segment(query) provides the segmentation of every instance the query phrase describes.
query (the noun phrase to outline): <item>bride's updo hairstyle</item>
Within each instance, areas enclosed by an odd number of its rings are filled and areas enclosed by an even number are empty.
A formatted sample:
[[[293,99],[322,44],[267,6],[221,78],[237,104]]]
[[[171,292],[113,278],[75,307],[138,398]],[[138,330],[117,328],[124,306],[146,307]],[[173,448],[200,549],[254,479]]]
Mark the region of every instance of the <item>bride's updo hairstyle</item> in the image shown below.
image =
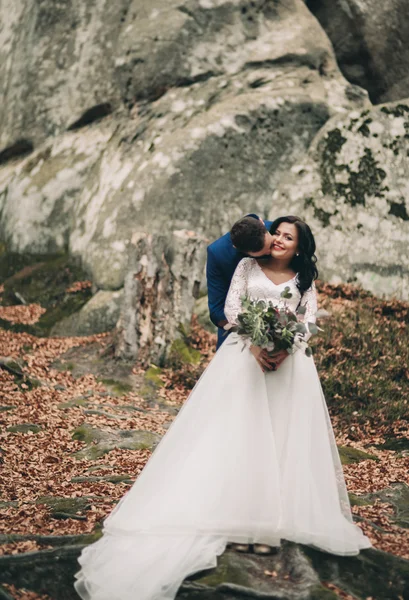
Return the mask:
[[[317,259],[315,255],[316,246],[314,237],[310,228],[303,220],[296,216],[289,216],[278,217],[271,225],[270,230],[271,235],[274,235],[280,224],[284,222],[296,225],[298,233],[298,256],[294,256],[289,266],[298,274],[297,281],[297,286],[301,295],[311,287],[312,283],[318,276],[318,271],[315,263]]]

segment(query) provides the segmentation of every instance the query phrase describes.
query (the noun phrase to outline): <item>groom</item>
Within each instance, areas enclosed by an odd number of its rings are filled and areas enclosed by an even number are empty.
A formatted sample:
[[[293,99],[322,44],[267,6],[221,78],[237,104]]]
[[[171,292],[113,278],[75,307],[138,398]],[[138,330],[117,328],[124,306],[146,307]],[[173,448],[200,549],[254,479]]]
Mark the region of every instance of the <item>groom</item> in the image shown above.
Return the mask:
[[[230,231],[208,246],[207,251],[207,259],[206,274],[208,290],[208,302],[211,321],[218,327],[218,337],[217,348],[219,348],[225,339],[223,326],[228,322],[224,313],[225,302],[233,274],[240,260],[247,256],[258,258],[270,255],[273,239],[270,230],[272,222],[263,220],[255,214],[250,214],[235,223]],[[265,544],[253,544],[253,551],[257,554],[272,554],[272,548]],[[256,358],[263,370],[271,370],[273,358],[266,356]],[[241,552],[250,552],[250,544],[233,544],[234,549]],[[276,358],[275,363],[279,364]]]
[[[254,214],[249,214],[235,223],[230,231],[208,246],[207,251],[207,263],[206,272],[208,291],[208,303],[211,321],[218,327],[218,333],[217,350],[225,339],[223,326],[227,323],[224,311],[224,307],[227,295],[234,272],[241,259],[247,256],[256,258],[269,257],[273,243],[273,237],[270,232],[272,222],[264,221]],[[273,356],[264,351],[260,353],[259,349],[252,347],[251,350],[263,371],[277,369],[287,354],[280,352]]]
[[[263,220],[255,214],[249,214],[235,223],[230,231],[209,245],[207,249],[207,258],[206,273],[208,292],[208,304],[211,321],[218,327],[218,335],[217,348],[219,348],[225,339],[223,326],[228,323],[224,313],[224,307],[227,295],[234,272],[239,262],[246,256],[257,257],[270,256],[273,239],[269,231],[272,222]]]

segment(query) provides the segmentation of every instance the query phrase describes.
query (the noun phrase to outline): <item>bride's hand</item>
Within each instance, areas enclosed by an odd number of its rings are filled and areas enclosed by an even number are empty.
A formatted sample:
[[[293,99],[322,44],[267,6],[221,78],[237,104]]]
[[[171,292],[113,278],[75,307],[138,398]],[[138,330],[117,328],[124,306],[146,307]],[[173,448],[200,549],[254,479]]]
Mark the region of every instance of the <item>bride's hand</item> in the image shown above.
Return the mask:
[[[263,372],[268,371],[275,370],[276,359],[267,353],[267,351],[257,346],[250,346],[250,350],[260,366]]]
[[[273,370],[276,370],[288,356],[288,352],[285,350],[280,350],[275,353],[269,356],[270,360],[275,364],[275,369]]]

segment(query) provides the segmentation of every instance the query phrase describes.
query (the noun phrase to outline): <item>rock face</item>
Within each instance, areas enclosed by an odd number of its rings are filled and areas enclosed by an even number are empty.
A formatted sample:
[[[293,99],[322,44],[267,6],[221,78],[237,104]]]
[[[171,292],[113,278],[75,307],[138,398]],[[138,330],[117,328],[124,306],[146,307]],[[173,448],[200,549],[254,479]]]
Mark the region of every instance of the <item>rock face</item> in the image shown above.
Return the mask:
[[[136,100],[157,98],[173,87],[187,86],[219,76],[232,75],[256,64],[278,63],[287,73],[290,61],[311,70],[333,68],[334,64],[329,44],[300,0],[292,0],[284,4],[241,0],[157,0],[147,3],[140,0],[121,0],[113,4],[106,0],[94,0],[86,5],[78,1],[57,4],[51,1],[5,0],[0,7],[1,36],[0,41],[0,91],[4,100],[0,109],[0,150],[7,151],[3,158],[27,150],[49,136],[57,135],[70,128],[79,127],[116,109],[133,105]]]
[[[11,241],[10,248],[18,252],[47,253],[68,249],[71,230],[76,221],[76,203],[87,181],[98,166],[113,131],[109,124],[103,123],[96,127],[89,127],[85,136],[83,131],[69,133],[46,143],[36,152],[23,161],[5,165],[0,171],[0,212],[2,239]]]
[[[316,236],[321,277],[331,282],[349,281],[358,283],[376,295],[395,296],[405,300],[409,299],[408,259],[409,229],[409,164],[407,158],[409,150],[409,102],[402,102],[351,113],[345,118],[336,117],[327,123],[312,145],[308,160],[294,166],[291,171],[282,181],[275,194],[275,207],[270,216],[276,216],[279,203],[281,212],[285,210],[304,217],[311,226]]]
[[[163,229],[191,229],[214,239],[249,209],[267,213],[275,186],[282,173],[302,157],[314,135],[332,114],[367,105],[365,92],[346,83],[339,73],[328,39],[301,0],[277,4],[258,2],[162,2],[157,0],[147,8],[146,3],[130,2],[118,35],[104,2],[95,3],[91,25],[84,9],[51,18],[41,45],[36,48],[42,68],[35,74],[40,83],[44,77],[70,98],[71,72],[76,73],[75,114],[53,96],[51,89],[34,86],[29,101],[17,101],[13,94],[19,86],[9,83],[11,98],[2,105],[2,148],[6,150],[25,135],[35,146],[51,132],[55,135],[19,163],[7,163],[0,171],[0,235],[15,251],[65,249],[80,256],[98,288],[115,290],[123,285],[127,261],[127,243],[135,231],[159,231]],[[107,101],[118,108],[107,120],[69,132],[62,133],[85,111],[92,108],[91,89],[98,102]],[[75,50],[81,47],[81,61],[74,50],[67,61],[74,61],[63,82],[52,77],[53,66],[44,56],[62,56],[55,44],[62,41]],[[25,37],[22,3],[13,23],[5,17],[11,41],[18,30]],[[45,124],[41,132],[31,100],[43,108]],[[107,44],[108,23],[112,44],[109,62],[98,45]],[[32,115],[32,126],[10,116],[15,111]],[[82,28],[87,24],[92,32],[83,42]],[[51,15],[58,9],[45,2],[44,11]],[[76,26],[63,34],[75,15]],[[15,45],[16,60],[23,46]],[[20,56],[17,62],[31,65]],[[109,66],[110,76],[102,77]],[[94,70],[99,74],[95,84]],[[100,70],[98,61],[105,61]]]
[[[368,90],[371,100],[375,103],[400,100],[409,96],[409,75],[407,67],[409,59],[409,48],[407,42],[409,35],[409,15],[407,0],[390,0],[386,3],[375,0],[306,0],[307,6],[316,16],[331,40],[341,69],[348,80]]]
[[[51,0],[32,2],[25,0],[5,0],[0,7],[0,20],[2,27],[0,42],[0,92],[3,100],[0,112],[0,148],[12,155],[24,149],[24,144],[37,146],[39,142],[49,136],[53,136],[75,125],[82,118],[92,120],[92,110],[95,116],[109,112],[110,107],[118,104],[121,92],[114,79],[117,41],[121,31],[125,26],[126,14],[133,4],[128,0],[121,0],[114,5],[106,0],[94,1],[85,5],[79,1],[55,3]]]

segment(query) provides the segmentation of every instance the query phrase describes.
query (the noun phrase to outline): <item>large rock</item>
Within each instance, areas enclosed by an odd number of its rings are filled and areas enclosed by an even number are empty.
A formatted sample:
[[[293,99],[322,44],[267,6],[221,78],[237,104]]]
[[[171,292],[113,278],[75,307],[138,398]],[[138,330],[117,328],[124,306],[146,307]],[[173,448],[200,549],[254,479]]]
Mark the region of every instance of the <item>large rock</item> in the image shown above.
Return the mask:
[[[123,296],[122,290],[118,291],[109,291],[99,290],[79,311],[63,319],[54,326],[51,331],[51,335],[56,336],[85,336],[110,331],[115,327],[119,317],[121,303]]]
[[[277,180],[288,167],[303,156],[313,136],[323,125],[332,113],[327,103],[313,100],[303,93],[259,89],[239,92],[236,88],[218,91],[216,81],[208,84],[170,93],[152,106],[148,115],[122,125],[109,142],[101,158],[98,147],[89,161],[81,161],[81,172],[75,173],[77,158],[76,148],[82,137],[84,152],[89,148],[88,131],[65,134],[58,142],[72,145],[72,151],[61,154],[58,147],[53,150],[53,159],[60,161],[61,171],[53,172],[48,164],[43,163],[43,153],[39,151],[24,161],[0,186],[0,234],[14,251],[46,251],[68,246],[72,254],[80,256],[96,285],[103,289],[117,289],[123,286],[129,251],[129,241],[135,231],[158,233],[162,230],[187,229],[205,233],[211,239],[223,232],[240,216],[251,209],[264,214],[269,208]],[[211,92],[226,97],[209,106]],[[49,172],[40,189],[35,175]],[[183,115],[173,112],[172,105],[178,101],[184,111]],[[199,112],[188,119],[187,108],[191,105]],[[66,182],[60,182],[66,167],[72,172]],[[82,174],[82,167],[86,168],[86,179]]]
[[[228,550],[218,559],[216,568],[198,573],[183,582],[176,597],[181,600],[231,600],[247,598],[270,600],[336,600],[339,596],[326,586],[331,583],[344,592],[357,598],[373,597],[379,600],[390,600],[394,598],[407,598],[409,593],[409,562],[389,554],[371,549],[360,553],[358,557],[339,557],[283,541],[279,554],[264,557],[247,554],[241,554]],[[78,597],[73,587],[74,575],[79,569],[77,560],[85,544],[94,540],[81,540],[79,536],[67,536],[68,545],[60,538],[53,542],[51,536],[42,538],[51,549],[16,555],[0,557],[0,583],[6,583],[64,600],[74,600]]]
[[[141,0],[120,0],[114,3],[104,0],[94,0],[85,5],[78,1],[56,3],[52,1],[6,0],[0,6],[1,35],[0,40],[0,93],[3,98],[0,111],[0,160],[28,151],[46,137],[59,134],[69,128],[79,127],[116,109],[132,107],[136,100],[157,98],[172,87],[183,86],[217,76],[236,73],[255,62],[272,62],[287,70],[289,62],[315,70],[332,70],[334,66],[330,45],[300,0],[276,4],[245,0],[152,0],[148,3]]]
[[[376,103],[398,100],[409,96],[409,74],[407,66],[409,59],[409,48],[407,41],[409,34],[409,13],[407,0],[389,0],[383,3],[376,0],[306,0],[306,4],[319,20],[331,40],[341,69],[348,80],[367,89],[372,101]]]
[[[352,112],[345,118],[336,117],[326,124],[313,143],[308,160],[294,166],[283,179],[274,196],[275,207],[270,216],[276,216],[280,212],[299,214],[309,222],[316,237],[320,271],[323,278],[334,283],[345,281],[355,282],[377,295],[395,296],[404,300],[409,300],[409,270],[408,266],[409,226],[409,165],[407,157],[409,153],[409,101],[398,104],[390,104],[359,112]]]
[[[26,159],[6,164],[0,170],[0,235],[15,251],[46,251],[65,248],[80,256],[99,289],[118,289],[123,285],[128,257],[128,243],[135,231],[190,229],[214,239],[249,209],[266,214],[271,206],[272,193],[282,174],[303,156],[313,137],[331,115],[367,105],[366,93],[346,82],[339,73],[329,40],[301,0],[278,3],[215,0],[175,2],[128,3],[126,15],[98,0],[92,8],[64,9],[45,0],[26,12],[22,1],[12,19],[6,14],[3,46],[14,59],[15,71],[3,64],[8,74],[8,95],[2,107],[2,147],[10,147],[25,135],[35,146],[50,133],[58,137],[45,142]],[[116,111],[104,121],[63,133],[87,109],[108,99]],[[16,65],[37,74],[29,96],[20,94],[24,79]],[[21,51],[42,37],[29,59]],[[69,69],[61,72],[47,56],[55,56]],[[28,39],[25,22],[34,22],[33,38]],[[60,94],[70,99],[72,110],[59,100]],[[27,45],[11,43],[18,35]],[[85,40],[82,34],[85,25],[91,29]],[[36,11],[49,18],[46,26]],[[90,115],[79,124],[91,121]]]

